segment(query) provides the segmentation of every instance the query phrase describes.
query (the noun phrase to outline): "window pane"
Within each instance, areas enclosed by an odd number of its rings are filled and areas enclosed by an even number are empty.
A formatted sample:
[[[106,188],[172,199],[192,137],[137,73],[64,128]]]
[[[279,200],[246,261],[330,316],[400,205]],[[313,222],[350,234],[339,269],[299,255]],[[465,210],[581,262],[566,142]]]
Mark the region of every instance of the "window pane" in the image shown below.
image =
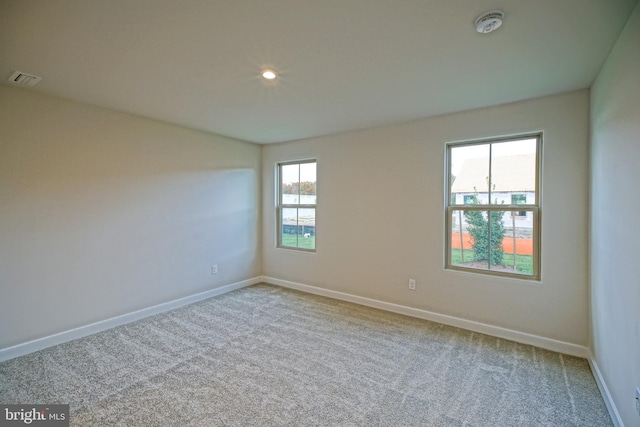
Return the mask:
[[[281,165],[281,181],[282,189],[281,187],[282,203],[285,204],[299,204],[300,202],[299,194],[300,174],[300,164],[293,164],[289,165]]]
[[[511,197],[511,204],[517,205],[520,204],[526,204],[526,195],[522,194],[512,194]]]
[[[531,230],[527,231],[512,227],[513,218],[504,211],[453,210],[451,220],[452,228],[450,245],[451,251],[451,264],[468,268],[473,268],[505,272],[513,272],[514,260],[519,263],[529,263],[528,269],[524,264],[518,267],[518,272],[526,274],[532,274],[533,270],[531,262],[533,245]],[[514,253],[514,243],[517,247]]]
[[[451,264],[468,268],[473,268],[488,269],[488,265],[486,253],[488,229],[486,222],[486,212],[480,211],[458,210],[453,210],[451,220],[452,228],[450,245],[451,251]]]
[[[451,176],[451,205],[474,204],[486,204],[488,200],[489,166],[490,144],[482,144],[480,145],[467,145],[452,147],[450,148]],[[465,201],[472,202],[467,204]]]
[[[312,163],[304,163],[300,165],[300,182],[301,204],[316,204],[316,163],[314,162]]]
[[[307,209],[293,208],[282,208],[282,215],[281,238],[281,246],[285,246],[309,249],[315,249],[315,209],[311,208]]]
[[[297,231],[298,233],[298,247],[308,249],[315,249],[316,228],[315,225],[315,209],[299,209],[299,217],[298,222],[299,226]]]
[[[527,204],[535,204],[536,160],[537,139],[528,139],[515,141],[492,143],[491,179],[493,203],[512,203],[513,192],[524,196]]]
[[[529,275],[533,275],[533,229],[531,225],[519,220],[518,216],[515,216],[521,212],[516,211],[512,217],[506,215],[503,217],[505,224],[505,232],[502,241],[502,245],[504,252],[504,256],[503,260],[505,271],[521,274]],[[525,218],[534,216],[532,211],[522,211]]]

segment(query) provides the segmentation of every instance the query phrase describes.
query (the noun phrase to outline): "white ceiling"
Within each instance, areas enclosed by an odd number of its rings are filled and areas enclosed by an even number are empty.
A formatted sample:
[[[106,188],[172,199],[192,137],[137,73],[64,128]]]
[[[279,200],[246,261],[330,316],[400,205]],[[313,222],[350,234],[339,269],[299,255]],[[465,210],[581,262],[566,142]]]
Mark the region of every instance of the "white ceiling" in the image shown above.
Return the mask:
[[[0,5],[0,77],[4,83],[17,70],[44,77],[32,90],[259,143],[280,142],[382,125],[589,87],[638,0],[179,0],[1,0]],[[506,14],[503,27],[493,33],[481,36],[472,25],[479,13],[501,8]],[[269,85],[258,77],[261,67],[272,66],[282,74],[278,82]]]

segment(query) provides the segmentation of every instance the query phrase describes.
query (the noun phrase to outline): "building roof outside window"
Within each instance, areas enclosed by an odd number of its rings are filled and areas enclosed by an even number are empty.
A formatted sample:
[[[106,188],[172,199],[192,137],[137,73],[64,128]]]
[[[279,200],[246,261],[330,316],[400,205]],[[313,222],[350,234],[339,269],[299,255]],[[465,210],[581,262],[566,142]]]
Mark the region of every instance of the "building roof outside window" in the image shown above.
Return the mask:
[[[535,177],[536,165],[535,154],[520,154],[522,155],[498,156],[492,158],[492,183],[496,186],[490,191],[495,192],[535,192]],[[486,187],[489,173],[489,159],[485,158],[471,158],[465,160],[451,187],[451,193],[487,193]]]

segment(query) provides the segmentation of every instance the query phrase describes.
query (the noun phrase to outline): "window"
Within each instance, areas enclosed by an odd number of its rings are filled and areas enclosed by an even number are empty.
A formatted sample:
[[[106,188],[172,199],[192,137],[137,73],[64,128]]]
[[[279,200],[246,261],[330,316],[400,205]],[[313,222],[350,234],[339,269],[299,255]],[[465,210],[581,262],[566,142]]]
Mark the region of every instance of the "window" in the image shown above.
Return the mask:
[[[512,194],[511,197],[511,204],[513,205],[517,205],[526,204],[526,194]],[[526,218],[526,211],[514,211],[510,214],[518,219]]]
[[[474,202],[474,195],[464,195],[463,198],[463,202],[465,205],[468,204],[473,204]]]
[[[281,163],[277,166],[278,183],[277,224],[278,235],[277,242],[277,247],[310,251],[315,251],[316,247],[316,160],[305,160],[293,162]]]
[[[542,135],[528,135],[522,137],[447,144],[446,151],[448,174],[446,189],[446,245],[445,268],[514,277],[540,279],[540,161],[542,142]]]

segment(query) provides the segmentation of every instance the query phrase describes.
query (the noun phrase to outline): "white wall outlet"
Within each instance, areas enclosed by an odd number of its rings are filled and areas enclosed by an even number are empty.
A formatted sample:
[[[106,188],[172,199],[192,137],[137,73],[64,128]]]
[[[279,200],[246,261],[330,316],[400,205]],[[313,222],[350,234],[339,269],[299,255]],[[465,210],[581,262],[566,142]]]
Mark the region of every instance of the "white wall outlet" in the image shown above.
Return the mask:
[[[219,274],[218,273],[218,265],[216,264],[211,266],[211,275]]]
[[[636,410],[640,416],[640,387],[636,387],[635,394],[635,406]]]
[[[416,288],[416,280],[414,279],[409,279],[409,289],[411,290],[415,290]]]

